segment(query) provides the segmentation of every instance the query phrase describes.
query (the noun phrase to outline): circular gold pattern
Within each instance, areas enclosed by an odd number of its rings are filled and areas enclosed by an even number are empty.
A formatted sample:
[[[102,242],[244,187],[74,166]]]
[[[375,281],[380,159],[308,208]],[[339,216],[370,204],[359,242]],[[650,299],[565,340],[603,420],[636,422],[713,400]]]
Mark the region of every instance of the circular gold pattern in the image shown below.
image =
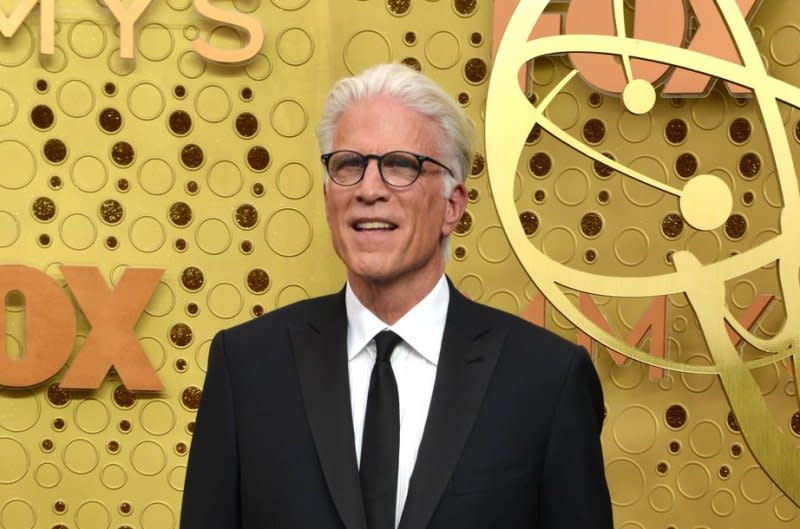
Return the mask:
[[[121,502],[119,506],[119,512],[123,514],[124,515],[130,514],[132,511],[132,507],[130,503],[128,502]]]
[[[736,118],[731,124],[729,128],[729,134],[730,138],[734,143],[741,144],[746,142],[750,138],[752,130],[750,122],[744,118]]]
[[[581,232],[588,237],[595,237],[599,235],[602,230],[603,224],[602,216],[594,212],[589,212],[584,215],[581,220],[580,225]]]
[[[532,173],[536,176],[542,177],[548,174],[552,167],[552,161],[549,155],[543,152],[537,152],[530,158],[529,167]]]
[[[63,500],[59,500],[54,503],[54,504],[53,508],[56,513],[64,513],[66,510],[66,504]]]
[[[476,46],[480,45],[483,41],[483,37],[481,33],[477,32],[473,32],[470,36],[470,43]]]
[[[184,455],[187,451],[187,445],[183,442],[178,442],[175,447],[175,452],[180,455]]]
[[[179,347],[185,347],[191,343],[193,336],[192,329],[187,324],[179,323],[172,326],[169,333],[170,341],[175,345]]]
[[[591,263],[595,261],[597,257],[597,255],[596,250],[592,249],[587,249],[584,254],[584,258],[587,263]]]
[[[467,61],[464,68],[464,74],[467,80],[472,83],[480,83],[484,81],[487,74],[488,68],[485,62],[479,58],[472,58]]]
[[[587,143],[594,144],[598,144],[604,139],[606,130],[605,125],[600,119],[592,118],[585,123],[583,129],[583,136]]]
[[[193,214],[190,206],[184,202],[180,201],[172,204],[169,210],[169,219],[172,224],[179,227],[185,227],[191,222]]]
[[[688,134],[688,126],[685,121],[679,118],[674,118],[667,123],[665,130],[665,134],[668,141],[673,144],[680,144],[685,140]]]
[[[52,127],[55,118],[52,109],[46,105],[36,105],[31,111],[31,121],[35,127],[41,130],[46,130]]]
[[[49,181],[49,184],[52,189],[56,190],[61,188],[63,184],[62,179],[58,176],[52,176]]]
[[[401,62],[407,66],[417,71],[421,71],[422,67],[420,61],[413,57],[405,57]]]
[[[614,170],[609,166],[599,161],[595,161],[593,164],[593,169],[596,174],[602,178],[607,178],[614,174]],[[603,155],[611,160],[615,160],[615,158],[612,154],[608,153],[603,153]]]
[[[188,144],[182,148],[180,157],[183,164],[190,169],[197,169],[203,164],[204,158],[204,154],[202,148],[195,144]]]
[[[47,141],[44,145],[44,149],[43,149],[45,157],[48,161],[54,164],[58,164],[62,162],[67,158],[68,152],[66,144],[62,140],[55,138],[47,140]]]
[[[53,384],[48,387],[47,394],[48,401],[55,406],[60,407],[65,406],[70,400],[70,395],[68,390],[62,388],[57,384]]]
[[[136,397],[135,393],[129,390],[124,386],[124,385],[120,385],[115,388],[113,395],[113,399],[116,404],[123,409],[127,409],[132,407],[136,402]]]
[[[589,103],[589,105],[595,108],[599,107],[602,103],[603,99],[602,95],[596,92],[592,92],[589,97],[588,99]]]
[[[270,162],[270,153],[264,146],[255,146],[250,148],[247,154],[247,163],[254,171],[262,171],[266,169]]]
[[[480,195],[479,190],[475,188],[471,188],[468,192],[468,199],[470,202],[474,202],[478,200]]]
[[[130,421],[126,419],[124,419],[119,422],[119,430],[124,433],[130,432],[132,428],[132,425]]]
[[[668,213],[663,219],[661,225],[661,232],[668,238],[673,239],[679,237],[683,231],[684,227],[684,222],[682,217],[676,213]]]
[[[125,178],[121,178],[117,180],[117,186],[118,190],[124,192],[128,191],[129,187],[129,181]]]
[[[259,125],[258,120],[251,112],[243,112],[237,116],[235,123],[235,128],[238,134],[245,138],[252,138],[258,131]]]
[[[198,291],[204,284],[204,274],[198,267],[190,266],[183,270],[181,277],[181,282],[186,289],[190,291]]]
[[[253,96],[253,90],[249,87],[243,87],[240,92],[240,96],[243,101],[248,101],[252,100]]]
[[[52,451],[54,447],[54,442],[50,439],[43,439],[41,443],[41,447],[43,451],[48,452]]]
[[[791,429],[796,435],[800,436],[800,412],[795,412],[792,416],[790,422]]]
[[[186,249],[187,245],[186,241],[182,238],[179,238],[175,240],[174,245],[175,249],[182,252]]]
[[[411,0],[387,0],[387,7],[390,12],[395,15],[405,15],[409,11],[411,4]]]
[[[746,205],[751,205],[754,201],[755,197],[753,193],[754,192],[748,191],[743,194],[742,199],[743,203]]]
[[[181,400],[185,407],[190,410],[197,410],[200,404],[202,396],[202,391],[199,387],[193,386],[189,386],[182,391]]]
[[[260,183],[254,183],[252,187],[252,192],[254,196],[258,197],[263,196],[264,192],[265,192],[264,185]]]
[[[599,203],[604,205],[608,203],[610,198],[610,193],[606,190],[602,190],[598,192],[598,201]]]
[[[56,205],[53,200],[47,197],[37,197],[32,204],[32,212],[35,218],[44,222],[52,220],[56,214]]]
[[[696,173],[698,166],[697,158],[691,153],[683,153],[676,158],[675,167],[676,173],[683,178],[689,178]]]
[[[731,450],[731,455],[735,457],[737,457],[741,456],[742,452],[742,446],[737,443],[732,445]]]
[[[67,526],[63,524],[56,524],[50,529],[69,529],[68,526]]]
[[[730,473],[730,469],[731,468],[726,465],[722,465],[719,469],[719,473],[720,477],[724,479],[728,477],[729,477]]]
[[[135,154],[133,146],[129,143],[121,140],[113,145],[111,151],[111,156],[112,160],[117,166],[124,167],[130,166],[134,160]]]
[[[116,85],[112,82],[106,82],[104,85],[103,90],[106,95],[111,96],[115,95],[117,90]]]
[[[761,167],[761,159],[756,153],[747,153],[742,156],[739,163],[739,170],[742,176],[749,179],[754,178],[758,175]]]
[[[47,91],[48,89],[48,85],[47,81],[43,79],[38,79],[35,84],[36,88],[37,91],[43,93]]]
[[[268,274],[264,269],[257,268],[250,271],[247,276],[247,287],[253,292],[259,294],[264,292],[269,288],[270,282],[270,278]]]
[[[456,234],[461,235],[465,234],[471,229],[473,221],[471,214],[465,210],[454,230]]]
[[[193,421],[191,421],[187,423],[186,428],[187,433],[192,434],[193,434],[195,426],[195,422]]]
[[[124,215],[124,209],[121,203],[113,199],[109,199],[102,202],[100,206],[100,216],[103,221],[111,225],[118,224],[122,219]]]
[[[186,360],[182,358],[178,358],[175,362],[175,367],[178,372],[185,372],[187,368],[188,365]],[[191,304],[194,305],[194,310],[196,314],[197,309],[197,305],[195,304]],[[187,311],[189,311],[188,308],[187,306]]]
[[[671,441],[668,446],[669,451],[674,454],[676,454],[680,452],[681,446],[680,442],[678,441]]]
[[[657,464],[657,469],[656,467],[657,472],[661,475],[665,475],[668,473],[669,467],[668,463],[667,463],[663,461]]]
[[[477,6],[477,0],[454,0],[453,4],[455,9],[458,14],[466,16],[473,14]]]
[[[111,454],[115,454],[119,451],[120,447],[119,442],[115,440],[112,440],[107,443],[107,449]]]
[[[475,153],[472,164],[471,169],[471,175],[476,176],[480,174],[485,170],[486,162],[485,157],[480,153]]]
[[[47,234],[41,234],[38,239],[40,245],[44,247],[48,247],[51,243],[51,239],[49,235]]]
[[[731,410],[727,416],[726,422],[729,428],[734,432],[739,433],[740,429],[738,422],[735,416]]]
[[[183,85],[179,84],[173,88],[173,93],[176,98],[181,99],[185,97],[186,95],[186,89]]]
[[[122,125],[122,115],[117,109],[108,107],[102,110],[98,117],[98,121],[101,128],[105,131],[111,133],[118,132]]]
[[[458,102],[463,106],[469,104],[470,98],[469,94],[465,92],[460,92],[457,97]]]
[[[466,256],[467,251],[464,247],[460,246],[459,246],[454,249],[454,254],[457,259],[464,259]]]
[[[178,136],[183,136],[189,133],[192,128],[192,118],[185,110],[176,110],[170,114],[168,121],[168,125],[171,132]]]
[[[185,186],[187,193],[194,195],[198,192],[199,187],[196,181],[192,180],[188,181]]]
[[[243,240],[240,245],[240,248],[243,253],[248,254],[252,252],[253,250],[253,246],[252,242],[248,240]]]
[[[520,214],[519,218],[524,231],[527,236],[531,236],[535,234],[539,226],[539,220],[536,214],[529,211],[525,211]]]
[[[727,220],[725,224],[725,232],[728,237],[734,240],[741,239],[746,234],[747,226],[747,221],[745,217],[739,214],[732,214]]]
[[[543,203],[546,199],[546,194],[545,190],[541,189],[539,189],[534,192],[534,200],[538,203]]]
[[[257,304],[252,307],[251,311],[253,316],[257,317],[263,315],[264,311],[263,306]]]
[[[678,404],[674,404],[667,409],[665,416],[666,421],[669,426],[674,429],[680,429],[685,425],[687,418],[687,412],[685,408]]]
[[[412,31],[409,31],[405,33],[403,38],[404,42],[408,45],[413,45],[417,42],[417,38],[416,33]]]
[[[258,212],[255,207],[249,204],[243,204],[238,207],[235,213],[235,221],[241,228],[250,229],[256,225],[258,221]]]
[[[52,426],[54,430],[58,431],[62,431],[66,428],[66,424],[63,418],[56,417],[52,422]]]
[[[542,130],[541,126],[538,123],[533,126],[526,139],[526,143],[531,144],[535,142],[540,139]]]

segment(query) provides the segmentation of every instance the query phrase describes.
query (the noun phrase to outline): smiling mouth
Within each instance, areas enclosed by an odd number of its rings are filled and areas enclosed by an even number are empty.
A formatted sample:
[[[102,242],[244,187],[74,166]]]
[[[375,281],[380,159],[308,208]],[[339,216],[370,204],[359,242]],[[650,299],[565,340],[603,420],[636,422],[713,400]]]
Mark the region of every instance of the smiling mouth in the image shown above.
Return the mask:
[[[374,231],[378,230],[391,231],[397,228],[397,225],[388,222],[378,221],[365,221],[363,222],[359,222],[354,225],[355,231]]]

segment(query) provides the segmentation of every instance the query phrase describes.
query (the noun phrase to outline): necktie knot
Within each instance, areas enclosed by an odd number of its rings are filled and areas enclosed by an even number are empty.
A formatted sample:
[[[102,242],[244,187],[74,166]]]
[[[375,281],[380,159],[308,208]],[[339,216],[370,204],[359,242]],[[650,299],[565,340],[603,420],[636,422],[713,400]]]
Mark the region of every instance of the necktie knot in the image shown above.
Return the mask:
[[[392,331],[388,330],[380,331],[375,337],[375,339],[377,354],[377,362],[387,362],[390,360],[392,353],[399,342],[402,340],[401,337]]]

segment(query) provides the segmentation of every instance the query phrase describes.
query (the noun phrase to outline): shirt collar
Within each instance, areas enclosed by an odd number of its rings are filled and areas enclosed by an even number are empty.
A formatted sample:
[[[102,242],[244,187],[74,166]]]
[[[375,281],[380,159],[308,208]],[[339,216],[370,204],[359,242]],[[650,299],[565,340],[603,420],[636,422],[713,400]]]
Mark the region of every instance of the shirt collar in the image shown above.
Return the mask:
[[[444,274],[431,291],[416,305],[391,326],[382,321],[365,307],[356,296],[348,282],[346,288],[345,297],[348,322],[347,341],[348,360],[351,360],[361,352],[377,333],[386,329],[394,331],[414,350],[433,365],[437,365],[439,357],[449,301],[449,289]]]

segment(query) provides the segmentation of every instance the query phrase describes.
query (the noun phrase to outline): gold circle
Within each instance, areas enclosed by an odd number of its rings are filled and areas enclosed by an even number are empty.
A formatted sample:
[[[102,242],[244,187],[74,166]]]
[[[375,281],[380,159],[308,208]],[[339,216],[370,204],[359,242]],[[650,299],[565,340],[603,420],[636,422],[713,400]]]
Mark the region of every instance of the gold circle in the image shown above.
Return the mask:
[[[151,23],[144,26],[140,29],[136,38],[137,47],[142,56],[149,60],[156,62],[165,60],[173,52],[174,46],[174,40],[170,31],[166,26],[158,23]]]
[[[0,126],[5,126],[11,123],[16,117],[18,109],[16,99],[10,92],[0,89]]]
[[[299,66],[307,63],[313,55],[315,47],[311,35],[300,27],[290,27],[279,34],[277,38],[277,52],[280,58],[287,64],[294,66]]]
[[[150,337],[142,337],[139,341],[147,356],[149,361],[155,371],[159,371],[163,366],[166,360],[166,354],[163,345],[156,338]]]
[[[77,56],[88,59],[97,57],[103,52],[106,46],[106,36],[102,26],[91,20],[81,20],[73,25],[70,29],[68,37],[68,41],[70,46]]]
[[[145,253],[153,253],[160,249],[166,241],[166,234],[163,226],[155,217],[149,216],[138,217],[130,226],[129,231],[129,238],[134,247],[138,250]]]
[[[641,405],[630,405],[621,411],[614,420],[612,430],[612,435],[618,447],[623,451],[630,454],[641,454],[654,446],[658,432],[658,422],[652,411]]]
[[[788,498],[783,495],[776,500],[773,511],[778,519],[784,522],[789,522],[794,520],[798,515],[798,507]]]
[[[713,230],[724,224],[730,215],[733,204],[733,197],[730,189],[721,178],[708,174],[700,174],[691,179],[684,187],[679,200],[680,211],[684,219],[696,229],[707,231]]]
[[[88,216],[79,213],[75,213],[66,217],[62,222],[59,228],[59,232],[62,240],[66,246],[74,250],[86,250],[94,243],[97,237],[97,232],[95,224]]]
[[[130,59],[123,59],[120,55],[120,51],[117,47],[108,57],[107,63],[109,70],[117,75],[122,76],[128,75],[134,71],[134,61]]]
[[[229,248],[232,238],[229,228],[222,220],[215,218],[209,218],[200,223],[195,232],[195,239],[198,246],[203,252],[212,255],[219,255]]]
[[[478,238],[477,244],[478,252],[484,260],[490,263],[500,263],[505,261],[511,254],[511,249],[509,245],[504,231],[501,226],[489,226],[482,232]]]
[[[656,93],[651,83],[643,79],[634,79],[627,84],[623,90],[622,98],[625,106],[629,112],[639,115],[649,113],[655,104],[656,100]]]
[[[267,56],[260,53],[255,56],[244,68],[248,77],[256,81],[263,81],[271,74],[272,70],[271,62]]]
[[[716,380],[716,376],[711,374],[703,373],[689,373],[683,372],[679,375],[686,389],[694,393],[701,393],[707,390],[713,385]],[[700,353],[687,357],[686,364],[691,365],[712,365],[712,361]]]
[[[630,390],[641,384],[644,379],[646,371],[645,365],[638,362],[630,362],[620,365],[615,362],[612,362],[609,369],[609,376],[614,385],[621,389]]]
[[[676,482],[678,490],[682,495],[689,499],[698,499],[707,494],[709,490],[711,478],[709,470],[704,466],[697,462],[689,462],[682,467],[678,474]]]
[[[152,400],[142,407],[139,416],[142,427],[146,432],[152,435],[159,436],[165,435],[173,430],[176,423],[176,416],[171,406],[166,402],[162,400]]]
[[[195,351],[195,360],[197,365],[204,374],[207,370],[208,358],[210,350],[211,340],[206,340],[197,347]]]
[[[28,185],[33,179],[36,173],[37,164],[34,156],[29,147],[22,143],[15,140],[5,140],[0,142],[0,159],[5,160],[13,160],[13,169],[0,173],[0,187],[13,190],[22,188]]]
[[[448,31],[438,31],[430,36],[425,44],[425,56],[430,64],[436,68],[442,70],[451,68],[457,64],[461,56],[461,47],[458,38],[452,33]]]
[[[606,466],[606,475],[609,483],[613,483],[617,486],[612,487],[610,491],[612,504],[621,507],[632,505],[638,501],[644,493],[645,477],[640,465],[631,459],[625,458],[618,458],[609,462]]]
[[[284,257],[293,257],[301,254],[310,246],[313,235],[312,223],[299,210],[291,208],[284,208],[273,213],[267,221],[265,229],[265,239],[269,247],[276,253]]]
[[[744,472],[740,485],[741,493],[747,501],[754,504],[760,504],[765,502],[771,497],[773,484],[761,467],[753,466]]]
[[[520,312],[520,303],[516,295],[509,290],[502,289],[493,293],[487,300],[487,304],[490,306],[514,315],[518,315]]]
[[[36,47],[34,36],[27,24],[23,23],[18,28],[16,32],[9,38],[3,36],[3,45],[0,49],[0,65],[8,67],[14,67],[19,66],[26,62],[32,55]]]
[[[475,301],[481,298],[484,293],[484,282],[482,278],[475,274],[466,274],[458,283],[458,289],[470,298],[471,300]]]
[[[44,69],[51,73],[58,73],[64,70],[67,65],[67,56],[59,46],[54,46],[54,51],[52,55],[39,54],[39,63]]]
[[[306,129],[308,122],[308,116],[306,110],[300,102],[292,99],[283,99],[275,104],[270,113],[270,122],[273,129],[280,135],[287,138],[292,138],[298,136]]]
[[[6,529],[33,529],[37,521],[36,512],[32,505],[23,499],[15,498],[5,503],[0,511],[0,525]]]
[[[186,466],[180,465],[173,468],[169,473],[168,478],[168,482],[170,486],[176,491],[181,492],[184,490],[184,486],[186,471]]]
[[[0,415],[0,427],[11,432],[18,433],[29,430],[39,421],[41,414],[41,406],[39,400],[33,391],[25,389],[11,393],[5,391],[0,393],[0,410],[4,411]],[[8,300],[3,300],[3,305],[7,312],[9,309],[5,302]]]
[[[195,110],[200,117],[204,120],[211,123],[218,123],[227,118],[231,111],[232,107],[232,103],[226,90],[222,86],[216,85],[207,85],[198,92],[194,102]]]
[[[578,122],[580,115],[580,106],[576,97],[569,93],[561,92],[555,96],[544,112],[547,117],[551,119],[556,126],[564,130],[568,130]]]
[[[280,193],[287,198],[297,200],[305,197],[311,192],[313,184],[313,178],[311,172],[307,167],[300,162],[290,162],[281,167],[276,178],[276,185]]]
[[[162,317],[167,315],[175,306],[175,295],[171,287],[165,281],[160,281],[156,289],[145,308],[145,312],[149,315],[157,317]]]
[[[757,293],[757,289],[754,283],[748,280],[741,280],[736,283],[731,292],[731,300],[733,305],[737,308],[743,310],[751,306]]]
[[[120,464],[112,463],[103,468],[100,474],[100,481],[105,487],[111,490],[120,490],[127,482],[127,472]]]
[[[771,56],[779,65],[787,67],[796,64],[800,59],[800,29],[792,25],[786,25],[774,32],[771,38],[769,47]]]
[[[74,421],[80,430],[86,433],[95,434],[102,432],[107,428],[110,422],[110,415],[107,406],[99,400],[94,398],[89,398],[81,401],[75,409],[74,414]]]
[[[38,466],[34,473],[34,481],[40,486],[44,488],[51,489],[56,487],[61,482],[62,474],[58,466],[50,462],[45,462]]]
[[[210,311],[216,316],[223,319],[228,319],[236,317],[242,310],[244,302],[240,291],[231,283],[220,283],[208,291],[207,298],[207,304]]]
[[[651,136],[653,120],[651,114],[636,114],[629,112],[624,112],[619,119],[617,127],[622,137],[631,143],[640,143]]]
[[[21,480],[28,472],[30,465],[30,457],[24,446],[17,440],[7,437],[0,437],[0,485],[7,485],[15,483]]]
[[[167,461],[166,455],[162,447],[158,443],[148,440],[140,443],[131,451],[131,464],[135,471],[144,476],[152,476],[156,475],[162,471],[166,465]]]
[[[107,507],[99,501],[95,500],[88,500],[81,504],[75,512],[75,520],[76,526],[80,529],[108,529],[111,523],[111,515]]]
[[[178,60],[178,69],[182,75],[190,79],[196,79],[203,75],[206,69],[206,62],[200,55],[193,51],[190,50],[183,53]]]
[[[721,241],[718,235],[713,232],[696,232],[690,236],[686,243],[686,249],[692,253],[701,263],[712,263],[718,261],[721,251]]]
[[[157,158],[153,158],[144,162],[140,167],[137,176],[138,181],[143,190],[152,195],[163,195],[170,191],[174,185],[175,181],[175,174],[171,165],[162,159]]]
[[[645,232],[639,228],[631,227],[627,227],[617,236],[613,242],[614,253],[618,261],[625,266],[633,267],[641,264],[647,259],[650,246],[649,238]]]
[[[171,528],[175,526],[176,516],[171,506],[164,502],[158,501],[148,504],[142,511],[140,517],[140,521],[142,529],[148,529]]]
[[[545,233],[542,239],[542,252],[548,257],[554,261],[561,264],[568,263],[574,256],[577,249],[577,239],[574,233],[566,227],[558,226],[551,229]]]
[[[272,4],[281,9],[285,11],[295,11],[300,9],[308,4],[309,0],[270,0]]]
[[[587,197],[590,186],[588,175],[579,168],[572,167],[566,169],[557,176],[554,187],[556,196],[560,202],[568,206],[575,206],[585,201]]]
[[[310,298],[308,291],[300,285],[289,285],[280,290],[276,297],[276,307],[278,308],[283,307],[296,302]]]
[[[628,177],[623,179],[622,184],[623,193],[628,200],[635,205],[641,207],[651,207],[658,203],[664,196],[664,192],[648,184],[639,181],[633,178]],[[668,173],[666,168],[662,162],[657,158],[649,155],[644,155],[636,158],[630,163],[630,168],[635,170],[640,173],[660,182],[665,183],[668,178]]]
[[[83,81],[73,79],[60,86],[57,95],[58,104],[62,111],[68,116],[77,118],[85,116],[89,114],[95,105],[95,96],[89,85]]]
[[[213,165],[209,171],[207,177],[207,182],[210,190],[216,195],[224,198],[228,198],[237,194],[242,188],[244,184],[244,178],[241,168],[236,164],[228,160],[221,160]]]
[[[104,163],[98,158],[92,155],[84,155],[76,160],[72,165],[70,169],[70,178],[73,184],[79,189],[87,193],[93,193],[99,191],[106,185],[108,178],[108,170]]]
[[[371,30],[362,30],[353,35],[345,44],[343,53],[345,66],[351,75],[359,73],[371,65],[383,63],[387,63],[392,61],[392,53],[390,44],[386,37],[377,31]]]
[[[689,442],[691,448],[694,453],[700,457],[705,458],[711,458],[716,456],[721,451],[724,437],[723,431],[718,424],[710,420],[704,420],[697,423],[692,430],[690,435]]]
[[[712,511],[720,517],[726,517],[731,515],[735,509],[736,505],[736,498],[734,494],[727,489],[719,489],[713,493],[711,500]]]
[[[725,118],[727,105],[724,98],[720,93],[713,91],[703,98],[697,99],[693,101],[691,111],[692,119],[698,127],[704,130],[711,130],[715,129],[721,125]]]
[[[67,469],[76,474],[87,474],[95,469],[99,461],[99,456],[97,451],[93,444],[87,439],[80,438],[74,440],[67,444],[63,452],[63,464]]]
[[[675,494],[672,489],[665,485],[661,484],[654,487],[649,496],[649,502],[652,509],[657,512],[662,513],[667,512],[672,509],[675,499]]]
[[[142,120],[148,121],[153,120],[159,117],[165,108],[165,98],[161,91],[155,84],[148,82],[140,82],[133,87],[130,91],[127,100],[129,109],[133,115]]]

